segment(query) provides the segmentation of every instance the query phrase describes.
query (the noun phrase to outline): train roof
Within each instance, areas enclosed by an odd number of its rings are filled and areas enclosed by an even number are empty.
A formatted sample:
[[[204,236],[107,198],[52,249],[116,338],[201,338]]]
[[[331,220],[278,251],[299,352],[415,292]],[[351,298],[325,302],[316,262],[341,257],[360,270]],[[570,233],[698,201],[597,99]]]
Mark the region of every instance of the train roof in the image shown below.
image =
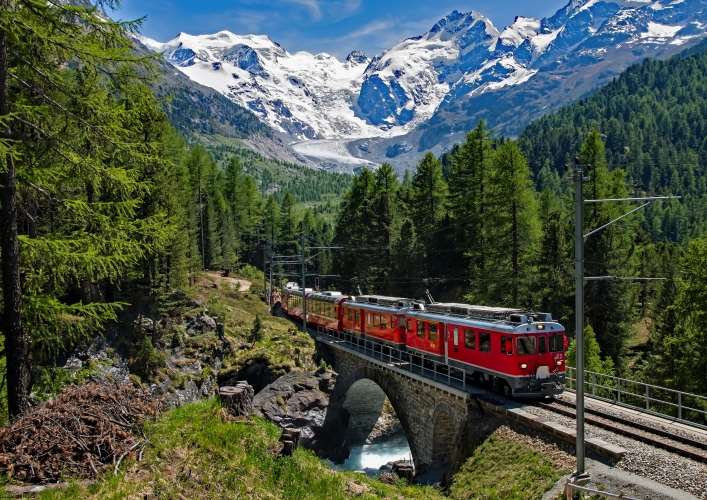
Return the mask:
[[[488,306],[453,303],[435,303],[426,305],[426,310],[440,313],[467,316],[476,316],[491,319],[505,319],[512,314],[529,314],[524,310],[515,308],[493,307]]]
[[[403,297],[392,297],[376,295],[361,295],[353,298],[354,301],[360,304],[365,304],[376,305],[386,307],[399,308],[415,308],[415,306],[424,305],[424,301],[420,301]]]
[[[342,296],[341,292],[335,291],[337,292],[324,291],[326,292],[315,293],[308,296],[307,300],[316,300],[321,302],[332,303],[338,303],[348,297]]]
[[[453,318],[454,323],[472,326],[481,327],[485,324],[493,324],[495,328],[500,328],[518,333],[525,333],[533,331],[552,330],[565,330],[562,326],[554,321],[550,313],[531,312],[522,309],[451,303],[435,303],[427,305],[426,311],[412,311],[409,315],[423,319],[433,319],[440,320],[444,317]]]

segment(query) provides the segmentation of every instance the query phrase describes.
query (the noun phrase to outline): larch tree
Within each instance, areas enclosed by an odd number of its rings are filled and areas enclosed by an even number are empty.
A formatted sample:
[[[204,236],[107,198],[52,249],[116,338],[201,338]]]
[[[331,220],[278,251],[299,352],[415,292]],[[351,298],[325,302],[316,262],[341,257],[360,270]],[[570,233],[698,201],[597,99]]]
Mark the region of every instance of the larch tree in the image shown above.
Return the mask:
[[[585,316],[595,332],[603,353],[611,358],[618,364],[630,332],[630,326],[637,315],[634,306],[640,288],[638,284],[627,281],[590,281],[585,286]],[[635,217],[628,217],[585,239],[585,276],[616,276],[627,277],[636,276],[638,260],[636,241],[640,228]],[[598,132],[592,131],[581,147],[579,157],[582,165],[591,165],[590,181],[585,184],[584,199],[624,198],[629,196],[624,170],[619,169],[610,170],[606,165],[604,144]],[[610,222],[631,209],[627,202],[593,203],[585,207],[584,228],[587,233]]]
[[[485,252],[484,225],[486,187],[494,151],[490,137],[491,132],[485,129],[484,122],[480,120],[475,129],[467,133],[464,143],[454,152],[449,173],[449,196],[447,201],[452,222],[456,224],[454,234],[459,252],[449,257],[461,260],[465,258],[468,262],[468,270],[472,275],[483,273]],[[472,284],[473,290],[478,284]]]
[[[0,216],[2,224],[3,326],[6,348],[9,414],[13,417],[28,410],[31,365],[100,330],[107,320],[115,319],[121,303],[98,300],[89,292],[102,283],[114,282],[124,272],[135,267],[170,238],[170,226],[162,210],[143,210],[154,185],[144,172],[161,162],[158,145],[159,135],[137,137],[136,102],[146,96],[143,80],[147,61],[134,56],[129,33],[137,30],[137,23],[115,23],[96,9],[50,0],[3,0],[0,5]],[[100,6],[115,6],[115,1],[98,2]]]
[[[536,269],[538,245],[540,237],[540,226],[538,218],[538,207],[530,170],[522,152],[515,142],[507,141],[496,150],[488,179],[484,205],[486,209],[484,229],[484,238],[486,242],[486,272],[479,277],[485,285],[480,296],[489,305],[505,305],[517,307],[533,307],[535,301],[531,289]]]
[[[410,214],[418,237],[425,249],[426,257],[424,271],[429,275],[438,267],[431,256],[436,255],[438,239],[436,233],[446,213],[447,184],[442,174],[442,167],[440,161],[429,151],[419,162],[412,177],[410,195]]]

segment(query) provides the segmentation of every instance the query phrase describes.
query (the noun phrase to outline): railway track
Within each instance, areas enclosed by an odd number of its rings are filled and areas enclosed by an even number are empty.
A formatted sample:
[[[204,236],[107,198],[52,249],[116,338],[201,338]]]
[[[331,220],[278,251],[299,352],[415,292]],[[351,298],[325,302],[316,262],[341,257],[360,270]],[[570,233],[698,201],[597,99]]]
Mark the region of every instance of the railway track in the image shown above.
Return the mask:
[[[696,461],[707,463],[707,443],[699,441],[631,420],[609,414],[593,408],[585,408],[585,422],[610,431],[665,450]],[[534,406],[571,418],[576,419],[576,404],[561,400],[556,400],[550,403],[540,402],[533,403]]]

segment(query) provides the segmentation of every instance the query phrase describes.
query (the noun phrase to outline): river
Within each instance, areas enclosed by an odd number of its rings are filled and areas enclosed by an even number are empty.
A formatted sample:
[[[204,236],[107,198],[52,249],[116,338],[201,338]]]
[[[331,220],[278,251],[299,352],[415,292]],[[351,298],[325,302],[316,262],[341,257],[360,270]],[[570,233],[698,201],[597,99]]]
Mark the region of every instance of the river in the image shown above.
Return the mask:
[[[379,473],[379,468],[384,465],[390,462],[402,460],[409,460],[411,457],[411,452],[406,438],[403,432],[393,436],[387,441],[380,443],[369,445],[359,445],[350,447],[350,456],[343,464],[331,466],[346,470],[365,471],[368,475],[373,476]]]

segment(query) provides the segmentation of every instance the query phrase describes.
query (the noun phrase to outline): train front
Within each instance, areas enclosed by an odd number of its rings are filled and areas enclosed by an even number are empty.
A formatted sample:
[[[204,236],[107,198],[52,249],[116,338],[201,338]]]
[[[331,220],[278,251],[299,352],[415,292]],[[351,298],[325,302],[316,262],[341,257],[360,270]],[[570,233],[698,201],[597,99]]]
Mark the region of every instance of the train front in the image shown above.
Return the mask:
[[[508,381],[515,397],[555,396],[564,392],[566,386],[565,369],[565,355],[567,344],[564,327],[551,319],[550,314],[536,313],[532,315],[511,315],[511,321],[515,326],[513,335],[502,337],[502,356],[506,356],[506,366],[513,376]]]

